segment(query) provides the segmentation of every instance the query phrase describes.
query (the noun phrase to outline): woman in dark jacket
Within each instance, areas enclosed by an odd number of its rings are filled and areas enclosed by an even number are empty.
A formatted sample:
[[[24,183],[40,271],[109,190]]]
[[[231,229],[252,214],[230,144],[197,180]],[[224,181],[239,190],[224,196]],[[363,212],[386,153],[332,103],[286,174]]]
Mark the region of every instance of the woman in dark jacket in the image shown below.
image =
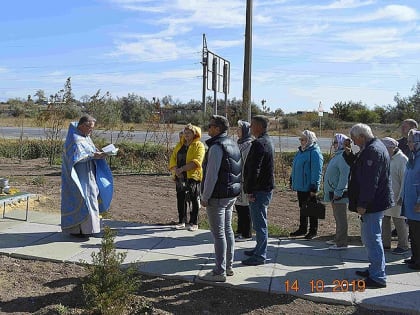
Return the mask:
[[[309,217],[310,224],[309,233],[307,233],[308,217],[302,214],[302,207],[309,201],[315,201],[317,192],[319,191],[322,174],[323,161],[323,157],[317,142],[316,144],[317,139],[315,133],[308,130],[304,130],[299,139],[301,144],[294,158],[292,167],[291,182],[291,188],[298,193],[297,194],[300,211],[300,224],[298,230],[289,234],[293,237],[305,235],[305,239],[312,239],[317,235],[318,225],[318,218],[314,216]]]

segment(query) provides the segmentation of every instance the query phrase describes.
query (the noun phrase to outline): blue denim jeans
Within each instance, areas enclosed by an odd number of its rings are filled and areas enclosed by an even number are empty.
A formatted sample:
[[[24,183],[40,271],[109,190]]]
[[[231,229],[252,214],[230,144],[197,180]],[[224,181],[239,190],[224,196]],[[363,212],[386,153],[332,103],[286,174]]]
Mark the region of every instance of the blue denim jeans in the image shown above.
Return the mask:
[[[368,258],[370,264],[368,269],[369,273],[369,277],[373,280],[379,283],[386,284],[385,263],[385,258],[381,234],[382,220],[385,212],[381,211],[380,212],[368,213],[361,216],[361,234],[362,240],[367,252]]]
[[[249,203],[253,228],[256,234],[256,245],[253,251],[255,256],[265,260],[267,255],[268,232],[267,217],[267,210],[271,200],[272,196],[272,191],[268,192],[259,191],[253,193],[255,197],[255,201]]]
[[[227,268],[231,268],[233,263],[234,251],[234,233],[232,227],[232,216],[233,208],[236,198],[230,198],[216,199],[210,198],[206,208],[211,232],[214,238],[215,260],[215,267],[213,270],[215,274],[225,274]]]

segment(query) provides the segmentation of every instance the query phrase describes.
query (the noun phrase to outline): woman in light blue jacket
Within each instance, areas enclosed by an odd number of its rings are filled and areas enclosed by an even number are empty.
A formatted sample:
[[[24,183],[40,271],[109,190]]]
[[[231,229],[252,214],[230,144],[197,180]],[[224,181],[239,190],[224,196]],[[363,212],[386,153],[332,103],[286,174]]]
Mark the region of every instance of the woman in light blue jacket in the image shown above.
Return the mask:
[[[315,201],[317,192],[319,191],[322,174],[323,158],[318,144],[316,143],[317,139],[315,133],[308,130],[304,130],[299,139],[301,144],[294,158],[292,167],[291,180],[291,188],[298,193],[297,194],[300,211],[300,222],[299,229],[296,231],[289,234],[293,237],[305,235],[305,239],[312,239],[317,235],[318,225],[318,218],[314,216],[309,217],[310,224],[309,231],[307,234],[308,217],[301,214],[303,205],[309,201]]]
[[[402,202],[402,215],[408,219],[409,231],[409,236],[411,245],[412,257],[409,259],[405,260],[410,269],[420,270],[420,130],[411,129],[408,134],[408,145],[410,149],[409,159],[407,165],[404,177],[403,187],[401,196]]]
[[[333,250],[339,250],[347,248],[348,242],[347,203],[348,205],[347,186],[350,168],[344,159],[343,154],[346,140],[350,143],[351,140],[343,134],[337,133],[333,139],[333,143],[334,153],[326,169],[324,177],[324,201],[331,203],[336,224],[336,233],[334,241],[326,242],[332,246],[328,247]]]

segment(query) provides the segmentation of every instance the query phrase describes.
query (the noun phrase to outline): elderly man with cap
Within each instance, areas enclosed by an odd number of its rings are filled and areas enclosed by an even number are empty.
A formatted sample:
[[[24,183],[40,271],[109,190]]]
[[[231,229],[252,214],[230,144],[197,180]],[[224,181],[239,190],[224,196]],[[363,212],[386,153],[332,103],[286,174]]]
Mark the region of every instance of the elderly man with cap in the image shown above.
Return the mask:
[[[401,206],[397,205],[393,207],[385,210],[382,226],[382,240],[384,249],[386,250],[391,248],[391,218],[396,228],[398,237],[398,245],[392,252],[393,254],[402,255],[409,251],[408,236],[408,227],[406,222],[406,218],[401,216]],[[406,155],[398,148],[398,141],[390,137],[386,137],[381,139],[381,140],[387,149],[391,160],[390,163],[390,170],[392,182],[392,188],[394,195],[396,201],[400,195],[406,166],[408,159]]]

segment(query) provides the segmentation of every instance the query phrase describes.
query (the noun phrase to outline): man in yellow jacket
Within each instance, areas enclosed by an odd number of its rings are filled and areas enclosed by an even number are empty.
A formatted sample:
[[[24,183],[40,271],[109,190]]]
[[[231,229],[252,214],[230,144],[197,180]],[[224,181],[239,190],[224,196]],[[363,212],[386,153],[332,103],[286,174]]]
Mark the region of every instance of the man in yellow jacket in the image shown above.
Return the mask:
[[[199,199],[200,191],[200,184],[202,180],[202,167],[205,151],[204,144],[200,141],[201,137],[201,128],[191,124],[187,124],[179,141],[172,153],[169,164],[169,168],[173,174],[176,182],[177,204],[179,219],[178,224],[174,227],[177,229],[182,229],[186,228],[187,218],[187,200],[191,203],[191,208],[190,218],[187,230],[194,231],[198,229],[198,213],[200,205]]]

